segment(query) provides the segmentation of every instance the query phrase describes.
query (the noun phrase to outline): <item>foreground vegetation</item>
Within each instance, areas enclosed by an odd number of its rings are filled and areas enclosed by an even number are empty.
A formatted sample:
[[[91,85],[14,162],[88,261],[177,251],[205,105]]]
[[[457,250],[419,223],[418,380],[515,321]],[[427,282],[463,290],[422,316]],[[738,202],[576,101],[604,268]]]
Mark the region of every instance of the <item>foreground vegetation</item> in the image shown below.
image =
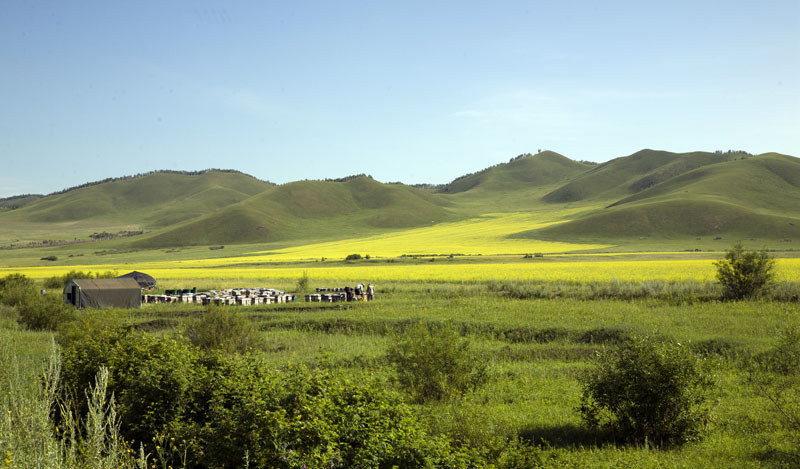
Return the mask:
[[[660,295],[626,295],[640,284],[606,284],[606,295],[586,295],[587,284],[555,296],[522,293],[558,289],[556,284],[397,282],[379,291],[379,301],[360,304],[294,304],[209,310],[196,305],[149,305],[134,311],[61,311],[52,322],[27,322],[24,305],[58,303],[59,295],[39,295],[38,285],[20,279],[23,291],[4,289],[0,310],[2,415],[0,419],[0,454],[6,467],[243,467],[489,467],[683,466],[792,467],[800,463],[800,332],[800,306],[795,299],[766,295],[757,300],[721,301],[723,289],[710,283],[702,291],[676,281]],[[604,399],[602,376],[634,376],[645,362],[670,372],[662,382],[695,383],[688,389],[685,418],[671,419],[687,431],[649,434],[636,425],[654,426],[645,416],[629,420],[609,419],[620,406]],[[681,403],[680,393],[638,387],[634,377],[627,398]],[[630,368],[612,357],[638,356]],[[662,366],[659,357],[675,357],[670,366]],[[433,357],[447,361],[427,368]]]

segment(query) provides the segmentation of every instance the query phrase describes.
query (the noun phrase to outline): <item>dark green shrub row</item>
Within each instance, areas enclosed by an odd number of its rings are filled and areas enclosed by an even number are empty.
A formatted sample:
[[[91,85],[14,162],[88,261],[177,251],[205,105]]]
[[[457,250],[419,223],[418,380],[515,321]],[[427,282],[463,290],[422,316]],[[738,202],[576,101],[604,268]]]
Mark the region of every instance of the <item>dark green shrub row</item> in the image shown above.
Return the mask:
[[[176,468],[186,454],[188,467],[241,467],[246,454],[253,467],[467,467],[479,465],[471,452],[453,447],[447,439],[428,435],[399,398],[372,381],[355,383],[332,371],[294,366],[274,369],[253,355],[228,355],[217,352],[204,352],[183,340],[84,324],[62,334],[64,390],[80,408],[80,394],[101,364],[109,368],[108,390],[114,393],[121,422],[121,434],[137,446],[141,441],[153,455],[158,451]],[[76,415],[83,415],[82,409],[76,408]]]
[[[609,344],[620,343],[628,338],[629,334],[627,330],[615,328],[600,328],[588,330],[570,330],[563,328],[540,328],[524,326],[508,326],[492,323],[449,322],[449,324],[462,335],[471,335],[513,343],[547,343],[557,341],[562,341],[589,344]],[[387,335],[404,334],[421,324],[432,330],[441,327],[442,322],[432,321],[421,322],[413,319],[389,320],[364,320],[339,318],[316,319],[264,320],[259,327],[262,331],[285,329],[293,329],[323,332],[327,334],[364,334]]]
[[[679,303],[689,303],[697,301],[711,301],[719,299],[721,292],[720,288],[717,284],[688,280],[682,281],[580,282],[517,282],[513,281],[493,282],[489,283],[487,288],[491,292],[518,299],[537,299],[576,298],[588,300],[611,299],[625,300],[646,299],[659,299]]]
[[[92,279],[115,278],[119,274],[115,271],[96,272],[94,274],[90,271],[79,271],[73,270],[65,274],[58,276],[53,276],[43,281],[44,287],[50,289],[62,289],[69,280],[76,279]]]
[[[33,280],[19,274],[12,274],[0,279],[0,303],[14,307],[16,314],[17,321],[25,327],[34,330],[55,330],[62,324],[72,319],[74,315],[74,308],[64,305],[60,295],[43,295],[38,292]]]

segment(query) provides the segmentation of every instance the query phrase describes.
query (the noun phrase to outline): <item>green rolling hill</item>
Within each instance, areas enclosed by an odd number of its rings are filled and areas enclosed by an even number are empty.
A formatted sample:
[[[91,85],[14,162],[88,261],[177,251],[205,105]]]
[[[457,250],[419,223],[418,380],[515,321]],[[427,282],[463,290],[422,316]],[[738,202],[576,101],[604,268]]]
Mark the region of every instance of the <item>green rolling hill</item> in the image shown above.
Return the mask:
[[[565,182],[592,168],[592,164],[577,162],[557,153],[550,151],[545,151],[534,155],[530,154],[521,155],[507,163],[496,165],[478,172],[460,177],[445,186],[441,191],[450,194],[456,194],[468,191],[479,192],[518,190],[533,187],[547,186]]]
[[[657,185],[696,168],[740,158],[740,154],[719,154],[700,152],[677,154],[663,151],[643,150],[629,156],[614,159],[593,168],[544,196],[543,201],[553,203],[565,203],[589,200],[613,200],[627,196]]]
[[[661,159],[665,162],[630,184],[624,183],[604,187],[595,184],[594,198],[608,197],[612,194],[634,193],[612,203],[605,209],[597,210],[569,222],[516,235],[535,239],[618,240],[645,237],[668,239],[706,236],[738,238],[779,239],[800,239],[800,159],[784,155],[772,153],[755,156],[720,158],[714,163],[716,155],[702,154],[679,155],[680,159]],[[687,155],[700,161],[684,161]],[[654,184],[640,184],[645,178]],[[588,181],[589,174],[579,178]],[[609,181],[609,177],[603,176],[602,181]],[[552,200],[550,193],[544,199]]]
[[[768,240],[800,239],[800,158],[773,153],[758,155],[696,152],[679,154],[662,151],[645,150],[601,164],[577,162],[551,151],[522,155],[507,162],[458,178],[436,190],[378,182],[367,176],[348,177],[338,181],[299,181],[276,186],[236,171],[209,170],[194,173],[158,172],[141,176],[103,181],[45,196],[22,196],[3,199],[0,208],[0,244],[45,239],[86,240],[93,232],[136,229],[146,233],[114,242],[116,247],[150,248],[248,243],[297,243],[351,238],[424,226],[497,212],[526,212],[579,213],[563,223],[510,235],[516,237],[548,240],[601,242],[611,244],[635,244],[637,239],[754,238]]]
[[[89,219],[110,220],[124,220],[129,223],[141,224],[146,228],[162,227],[189,218],[200,216],[208,212],[242,200],[270,188],[271,184],[239,172],[210,170],[194,174],[185,174],[174,172],[158,172],[139,177],[89,185],[40,198],[12,211],[2,214],[5,220],[22,220],[41,223],[54,223]]]
[[[220,244],[235,242],[270,242],[288,240],[338,239],[433,224],[456,219],[457,215],[448,209],[449,201],[443,196],[399,184],[383,184],[363,175],[345,182],[319,181],[302,181],[277,186],[245,200],[139,240],[136,244],[143,247],[189,245]]]

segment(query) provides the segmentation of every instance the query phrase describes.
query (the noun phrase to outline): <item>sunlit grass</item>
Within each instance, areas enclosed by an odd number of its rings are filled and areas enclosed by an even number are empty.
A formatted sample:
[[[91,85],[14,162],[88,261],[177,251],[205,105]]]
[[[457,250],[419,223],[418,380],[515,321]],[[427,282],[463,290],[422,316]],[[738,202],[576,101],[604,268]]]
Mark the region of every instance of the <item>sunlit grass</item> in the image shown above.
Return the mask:
[[[395,257],[405,254],[444,254],[455,253],[473,255],[517,254],[538,252],[547,253],[606,248],[611,245],[567,243],[508,238],[513,234],[554,224],[560,218],[567,215],[570,211],[561,211],[557,213],[540,214],[520,213],[488,214],[481,217],[453,223],[445,223],[430,227],[426,227],[356,239],[312,244],[273,251],[264,251],[259,254],[269,254],[269,260],[299,260],[325,257],[332,258],[341,258],[352,253],[368,254],[381,257]]]

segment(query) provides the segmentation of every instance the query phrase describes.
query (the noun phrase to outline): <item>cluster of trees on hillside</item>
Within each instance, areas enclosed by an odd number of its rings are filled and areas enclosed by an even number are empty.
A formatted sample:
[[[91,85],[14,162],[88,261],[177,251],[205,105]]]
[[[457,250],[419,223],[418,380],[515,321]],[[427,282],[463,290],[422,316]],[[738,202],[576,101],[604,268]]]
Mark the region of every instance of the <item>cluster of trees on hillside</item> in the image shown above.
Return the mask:
[[[371,179],[373,179],[371,175],[364,174],[363,172],[359,174],[351,175],[339,178],[327,178],[323,180],[326,182],[348,182],[360,178],[365,177]]]

